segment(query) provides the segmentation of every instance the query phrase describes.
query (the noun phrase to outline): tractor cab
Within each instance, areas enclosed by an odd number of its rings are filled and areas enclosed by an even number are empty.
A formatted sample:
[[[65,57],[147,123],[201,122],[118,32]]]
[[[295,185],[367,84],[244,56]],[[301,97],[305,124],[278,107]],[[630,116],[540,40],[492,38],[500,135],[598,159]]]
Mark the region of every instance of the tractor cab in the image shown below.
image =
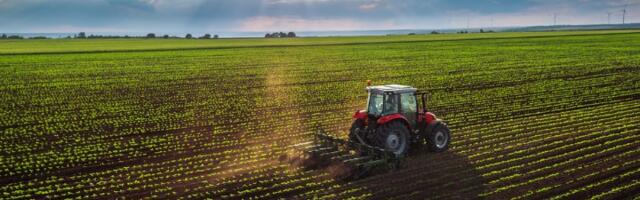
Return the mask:
[[[417,120],[417,107],[418,109],[416,94],[417,89],[409,86],[399,85],[385,85],[381,86],[371,86],[367,87],[368,95],[366,110],[368,117],[372,119],[379,119],[379,118],[395,114],[401,114],[413,128],[416,126]]]
[[[435,152],[440,152],[447,149],[449,142],[449,130],[446,124],[441,120],[437,119],[433,113],[427,111],[426,102],[427,93],[418,92],[416,88],[409,86],[392,84],[388,85],[371,86],[369,81],[369,86],[365,88],[368,92],[368,97],[365,109],[357,111],[353,116],[354,120],[349,135],[350,141],[380,147],[393,152],[397,155],[404,155],[409,148],[409,146],[414,144],[425,145]]]

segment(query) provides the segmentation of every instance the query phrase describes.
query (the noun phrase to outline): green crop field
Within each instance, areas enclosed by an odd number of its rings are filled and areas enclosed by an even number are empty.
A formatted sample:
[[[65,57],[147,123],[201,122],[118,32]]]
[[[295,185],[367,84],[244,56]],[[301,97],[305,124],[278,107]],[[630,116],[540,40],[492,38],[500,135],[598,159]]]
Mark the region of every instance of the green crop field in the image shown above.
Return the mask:
[[[133,199],[235,199],[318,198],[327,199],[366,198],[429,199],[467,198],[512,199],[615,199],[640,196],[640,30],[563,32],[418,35],[412,36],[192,40],[180,39],[110,39],[0,40],[0,199],[65,198],[82,199],[127,197]],[[408,84],[431,93],[428,108],[448,123],[452,133],[451,147],[447,152],[422,154],[408,159],[401,169],[372,175],[364,179],[347,182],[333,179],[330,169],[307,170],[285,160],[293,144],[310,140],[317,126],[346,138],[354,110],[365,108],[367,79],[376,84]]]

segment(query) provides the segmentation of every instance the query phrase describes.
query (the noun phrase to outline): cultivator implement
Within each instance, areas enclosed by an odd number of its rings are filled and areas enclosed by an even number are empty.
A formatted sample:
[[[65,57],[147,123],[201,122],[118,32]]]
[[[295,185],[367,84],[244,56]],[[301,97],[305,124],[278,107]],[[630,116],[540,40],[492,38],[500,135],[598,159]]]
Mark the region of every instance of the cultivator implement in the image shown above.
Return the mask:
[[[329,135],[320,128],[316,133],[313,141],[295,145],[295,147],[303,152],[303,156],[299,163],[308,169],[326,169],[339,180],[354,180],[365,176],[375,169],[394,169],[398,168],[403,158],[390,151],[377,147],[345,140]]]
[[[426,103],[429,93],[418,92],[416,88],[402,85],[393,85],[372,86],[368,80],[368,97],[366,109],[356,111],[353,115],[352,125],[349,131],[349,140],[344,140],[326,133],[323,129],[318,128],[312,141],[295,145],[287,154],[281,156],[279,160],[287,159],[294,164],[310,169],[326,169],[337,178],[350,180],[360,178],[377,169],[394,169],[399,168],[404,156],[409,154],[409,149],[428,150],[434,152],[442,152],[447,150],[451,140],[450,133],[446,123],[427,110]]]

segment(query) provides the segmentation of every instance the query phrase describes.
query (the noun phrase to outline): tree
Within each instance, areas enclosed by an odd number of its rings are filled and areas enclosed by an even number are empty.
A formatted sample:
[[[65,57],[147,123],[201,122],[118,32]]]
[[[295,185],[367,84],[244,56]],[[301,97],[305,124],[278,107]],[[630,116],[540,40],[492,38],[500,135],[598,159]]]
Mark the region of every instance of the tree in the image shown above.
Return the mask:
[[[157,36],[153,33],[148,33],[146,37],[147,38],[154,38]]]
[[[439,32],[438,32],[434,30],[434,31],[431,32],[431,34],[439,34]]]
[[[206,34],[201,37],[199,38],[204,39],[210,39],[211,37],[211,35],[210,34]]]
[[[86,38],[86,33],[85,32],[81,32],[75,37],[78,38]]]
[[[165,39],[168,39],[169,37],[169,35],[165,35],[167,34],[163,35],[164,40]]]
[[[264,37],[267,38],[288,38],[286,37],[292,38],[297,37],[295,32],[287,32],[289,33],[281,32],[275,32],[271,33],[266,33]]]
[[[214,39],[218,39],[219,37],[217,34],[213,36]]]
[[[186,34],[185,38],[188,39],[192,39],[192,35],[188,33],[189,34]]]
[[[485,32],[481,27],[480,32],[480,33],[484,33]]]
[[[23,39],[23,37],[19,35],[11,35],[6,38],[10,39]]]
[[[7,38],[7,35],[6,34],[2,34],[0,38],[5,39]]]

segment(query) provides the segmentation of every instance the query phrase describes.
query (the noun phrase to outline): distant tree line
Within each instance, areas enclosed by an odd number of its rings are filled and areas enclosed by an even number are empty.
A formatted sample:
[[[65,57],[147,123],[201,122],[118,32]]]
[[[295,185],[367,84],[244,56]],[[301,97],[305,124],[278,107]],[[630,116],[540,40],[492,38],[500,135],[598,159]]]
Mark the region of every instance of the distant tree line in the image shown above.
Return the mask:
[[[181,37],[166,35],[158,36],[154,33],[149,33],[144,36],[132,36],[126,35],[122,36],[116,35],[94,35],[92,34],[88,35],[84,32],[80,32],[72,36],[68,36],[65,38],[72,39],[105,39],[128,38],[161,38],[165,39],[174,38],[179,38]],[[48,37],[44,36],[25,37],[18,35],[13,35],[1,34],[0,39],[49,39]],[[220,37],[217,35],[205,34],[196,38],[200,39],[217,39]],[[186,34],[184,38],[189,39],[195,39],[191,34]]]
[[[171,38],[176,39],[174,38],[179,38],[181,37],[166,35],[158,36],[157,37],[155,33],[149,33],[145,36],[127,36],[129,35],[121,36],[114,36],[92,35],[87,36],[85,32],[81,32],[73,36],[73,38],[83,39],[88,38],[99,38],[97,39],[104,38],[160,38],[167,39]],[[200,39],[217,39],[220,37],[217,35],[205,34],[202,36],[197,38]],[[191,35],[193,34],[187,33],[184,38],[188,39],[192,39],[195,38]]]
[[[2,34],[0,37],[0,39],[25,39],[21,36],[17,35],[10,35]]]
[[[440,34],[440,33],[434,30],[435,31],[431,31],[430,34]],[[411,32],[412,33],[408,33],[408,35],[417,35],[417,33]]]
[[[485,31],[484,29],[480,29],[480,33],[492,33],[495,31],[491,30]]]
[[[491,30],[485,31],[484,29],[480,29],[478,33],[492,33],[495,31]],[[461,34],[465,34],[470,33],[470,32],[466,30],[463,30],[456,33]],[[472,31],[471,33],[473,33]]]
[[[198,37],[198,39],[218,39],[219,37],[217,34],[212,36],[212,35],[207,33],[202,36]],[[194,39],[193,35],[189,33],[187,34],[186,34],[184,38],[187,39]],[[154,33],[150,33],[144,38],[156,38],[156,36]],[[166,39],[169,38],[180,38],[176,36],[163,35],[162,38]]]
[[[18,35],[10,35],[2,34],[1,36],[0,34],[0,39],[47,39],[47,37],[43,36],[26,37],[26,38],[22,36]]]
[[[265,38],[293,38],[297,37],[295,32],[290,32],[286,33],[282,32],[275,32],[271,33],[267,33],[265,34]]]
[[[128,38],[155,38],[155,34],[151,33],[150,33],[145,36],[132,36],[126,35],[122,36],[118,35],[96,35],[92,34],[88,35],[84,32],[79,32],[81,33],[76,34],[73,36],[69,36],[66,38],[85,39],[109,39]]]

